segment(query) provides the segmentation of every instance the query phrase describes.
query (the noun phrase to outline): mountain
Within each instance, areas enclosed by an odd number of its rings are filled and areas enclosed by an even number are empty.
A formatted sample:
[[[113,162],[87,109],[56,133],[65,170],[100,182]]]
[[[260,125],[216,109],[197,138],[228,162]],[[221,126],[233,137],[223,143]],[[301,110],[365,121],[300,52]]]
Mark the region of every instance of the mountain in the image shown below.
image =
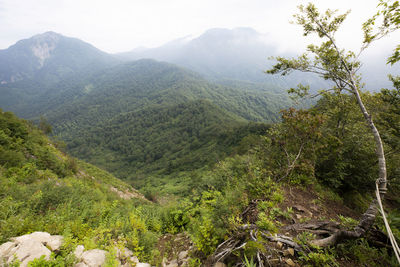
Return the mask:
[[[17,105],[28,107],[30,99],[46,91],[55,91],[52,93],[57,93],[57,83],[68,83],[83,78],[96,72],[102,69],[116,64],[120,62],[113,56],[101,51],[93,46],[78,39],[68,37],[52,32],[45,33],[36,35],[28,39],[21,40],[7,49],[0,50],[0,89],[2,96],[0,99],[0,107],[6,110],[18,111]]]
[[[59,93],[54,95],[49,92],[34,99],[30,106],[36,111],[21,111],[25,116],[44,115],[53,126],[54,134],[67,142],[69,151],[74,155],[104,168],[121,177],[135,180],[136,174],[158,171],[173,171],[196,168],[213,163],[231,153],[240,140],[249,134],[265,130],[265,124],[248,123],[251,121],[270,122],[278,120],[278,109],[287,103],[285,98],[264,93],[239,90],[210,83],[196,74],[173,65],[152,60],[141,60],[118,65],[102,71],[74,85],[59,89]]]
[[[307,84],[315,91],[330,87],[329,83],[311,74],[295,72],[290,75],[283,77],[275,75],[267,75],[263,72],[275,62],[267,59],[272,56],[296,57],[297,54],[280,51],[267,34],[261,34],[250,28],[237,28],[231,29],[215,28],[207,31],[196,38],[187,37],[178,39],[156,48],[147,49],[142,48],[118,54],[119,58],[126,60],[135,60],[143,58],[150,58],[176,64],[188,68],[201,74],[211,81],[226,85],[238,85],[259,90],[265,90],[277,92],[282,92],[300,83],[304,85]],[[367,90],[376,92],[383,88],[392,87],[387,77],[389,73],[393,74],[400,73],[400,65],[389,66],[385,64],[390,52],[386,50],[379,50],[372,53],[366,50],[366,55],[361,58],[363,64],[361,70],[363,81]]]
[[[241,86],[230,86],[213,83],[194,72],[172,64],[146,59],[130,62],[118,62],[105,53],[95,53],[91,46],[75,40],[78,45],[69,49],[83,52],[82,46],[90,48],[87,56],[76,58],[79,53],[72,54],[64,66],[70,66],[74,71],[67,75],[61,75],[50,81],[43,78],[53,71],[46,68],[53,61],[63,66],[63,62],[52,56],[43,61],[43,67],[29,77],[0,85],[0,107],[14,112],[18,115],[28,119],[37,120],[43,115],[52,125],[55,135],[62,140],[66,141],[68,149],[74,156],[88,161],[112,172],[120,177],[134,181],[151,173],[168,173],[193,169],[212,164],[232,153],[240,146],[241,139],[249,135],[262,133],[266,128],[265,123],[279,120],[278,110],[290,104],[288,97],[280,92],[257,90],[245,83]],[[44,34],[45,43],[53,41],[53,34]],[[68,62],[77,62],[83,60],[75,70]],[[92,67],[92,62],[101,62],[96,67]]]
[[[238,28],[233,30],[223,29],[210,29],[197,38],[190,40],[186,38],[178,39],[158,48],[139,51],[134,51],[120,55],[131,59],[148,58],[152,58],[177,64],[188,68],[212,78],[226,77],[242,80],[263,81],[264,76],[263,71],[266,67],[266,57],[276,52],[275,48],[267,43],[267,37],[260,34],[249,28]]]
[[[12,111],[25,118],[33,118],[42,114],[67,109],[73,114],[76,109],[88,109],[91,105],[95,106],[100,103],[105,105],[103,112],[111,116],[121,112],[134,110],[152,105],[159,105],[175,103],[199,99],[207,99],[215,103],[222,108],[248,120],[255,121],[276,121],[278,117],[277,112],[289,103],[287,95],[270,92],[257,92],[247,87],[232,87],[220,85],[207,81],[197,74],[171,64],[149,60],[140,60],[108,67],[91,75],[63,80],[36,94],[28,94],[29,90],[25,87],[17,88],[11,88],[7,85],[0,86],[0,91],[4,97],[0,102],[2,107]],[[24,96],[24,101],[19,100],[13,101],[11,92],[17,92]]]
[[[99,50],[93,46],[78,39],[68,37],[52,32],[45,33],[36,35],[28,39],[21,40],[7,49],[0,50],[0,83],[5,84],[33,78],[40,81],[49,82],[56,81],[63,77],[70,75],[76,74],[89,67],[93,67],[98,68],[103,65],[107,65],[117,60],[112,56]]]
[[[237,28],[231,29],[215,28],[207,31],[198,37],[193,39],[185,38],[177,39],[157,48],[149,49],[136,49],[132,51],[118,54],[121,59],[130,60],[134,60],[144,58],[151,58],[176,64],[188,68],[201,74],[212,81],[224,84],[231,81],[253,83],[255,87],[264,90],[280,90],[281,92],[300,83],[305,83],[309,84],[314,88],[319,88],[327,83],[313,75],[303,74],[294,74],[284,78],[277,76],[268,75],[263,72],[274,63],[267,59],[272,56],[282,56],[268,35],[259,33],[253,29],[249,28]]]

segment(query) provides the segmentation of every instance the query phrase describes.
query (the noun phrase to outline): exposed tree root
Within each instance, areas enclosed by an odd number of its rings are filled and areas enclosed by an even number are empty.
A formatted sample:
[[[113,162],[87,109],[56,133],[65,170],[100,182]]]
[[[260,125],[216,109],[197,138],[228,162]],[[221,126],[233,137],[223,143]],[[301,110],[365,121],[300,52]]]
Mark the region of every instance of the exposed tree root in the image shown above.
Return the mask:
[[[339,228],[340,224],[331,222],[323,222],[316,224],[307,225],[303,225],[301,229],[299,227],[298,230],[306,230],[319,235],[323,234],[330,235],[327,237],[313,240],[310,244],[322,247],[326,247],[335,245],[349,239],[356,239],[364,236],[368,230],[372,228],[377,212],[378,212],[375,199],[371,204],[367,211],[363,214],[358,225],[351,231],[346,230],[342,230]]]
[[[291,237],[280,234],[272,234],[267,231],[262,230],[253,224],[246,224],[237,229],[234,235],[233,235],[218,246],[213,255],[211,255],[207,261],[210,265],[228,260],[235,255],[237,257],[250,241],[260,244],[253,261],[258,266],[277,266],[283,263],[290,258],[301,252],[306,254],[312,251],[312,248],[307,247],[299,243]],[[324,247],[337,244],[346,240],[359,238],[365,235],[368,229],[373,233],[369,236],[373,238],[372,243],[377,246],[382,247],[391,247],[387,236],[382,232],[371,227],[373,222],[370,218],[362,216],[359,224],[353,231],[341,230],[340,223],[329,221],[325,221],[312,223],[294,224],[282,229],[286,231],[293,231],[297,232],[306,231],[316,235],[317,239],[310,241],[310,245],[315,245],[319,247]],[[377,212],[371,208],[370,212]],[[241,266],[241,262],[236,266]]]
[[[298,244],[290,237],[283,235],[273,235],[267,231],[263,231],[253,224],[246,224],[239,228],[235,235],[234,235],[219,245],[212,256],[207,260],[212,264],[218,262],[222,262],[234,253],[234,252],[239,251],[245,247],[248,242],[252,241],[261,245],[261,249],[257,250],[255,259],[252,260],[259,266],[275,266],[277,260],[278,263],[283,262],[282,252],[284,248],[293,248],[293,253],[303,251],[302,247]]]

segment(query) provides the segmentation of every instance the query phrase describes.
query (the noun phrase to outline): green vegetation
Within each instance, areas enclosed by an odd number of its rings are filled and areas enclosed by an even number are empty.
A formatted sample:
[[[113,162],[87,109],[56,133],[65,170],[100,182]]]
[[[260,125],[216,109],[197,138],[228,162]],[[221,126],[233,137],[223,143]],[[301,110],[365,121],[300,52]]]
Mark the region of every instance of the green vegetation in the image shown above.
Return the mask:
[[[246,153],[224,158],[213,166],[178,173],[174,180],[174,174],[164,177],[160,174],[154,181],[145,181],[143,189],[148,197],[158,200],[173,194],[179,199],[170,198],[165,204],[152,204],[139,199],[123,200],[110,190],[110,185],[122,191],[129,190],[129,186],[104,171],[62,153],[35,127],[7,112],[1,113],[1,212],[1,243],[11,237],[38,230],[65,236],[66,242],[61,254],[55,255],[54,261],[67,261],[66,255],[78,244],[83,244],[88,248],[103,248],[110,250],[118,242],[131,249],[142,260],[156,263],[162,261],[154,250],[158,239],[164,233],[175,234],[184,231],[188,232],[196,247],[196,257],[203,262],[225,238],[250,221],[267,231],[276,232],[288,221],[295,217],[291,206],[280,206],[286,202],[284,184],[307,186],[320,183],[330,187],[339,195],[353,194],[349,182],[337,175],[335,180],[325,171],[326,157],[322,156],[328,151],[345,150],[352,142],[339,141],[354,134],[348,134],[334,138],[339,109],[332,101],[347,101],[345,107],[351,109],[355,104],[349,96],[335,99],[328,95],[321,99],[315,107],[307,111],[288,110],[282,113],[282,122],[269,129],[264,137],[244,139]],[[357,261],[371,251],[363,249],[354,243],[349,243],[358,254],[350,255],[342,250],[332,251],[319,250],[303,255],[304,264],[325,264],[345,255],[348,262]],[[369,144],[368,131],[361,131],[362,125],[358,126],[358,117],[348,117],[345,131],[354,132],[366,138],[358,138],[359,145]],[[335,164],[344,166],[348,160],[364,160],[366,155],[356,153],[336,158]],[[261,200],[257,203],[258,214],[256,218],[242,216],[242,212],[255,199]],[[285,164],[282,168],[276,168],[297,153],[302,141],[304,151],[293,163],[288,174]],[[394,183],[390,194],[396,200],[398,177],[394,171],[389,178]],[[382,93],[367,96],[367,103],[372,106],[382,99]],[[373,169],[376,162],[371,160],[367,170],[350,169],[353,177]],[[376,254],[392,261],[386,250],[372,248]],[[244,255],[249,259],[257,255],[252,252],[260,246],[255,244],[254,250],[248,247]],[[354,219],[339,217],[349,228],[354,224]],[[389,169],[399,161],[395,153],[390,159]],[[288,131],[294,124],[297,128],[293,131]],[[376,116],[386,111],[379,109]],[[363,190],[372,190],[368,185]],[[285,183],[275,183],[278,179]],[[341,171],[348,172],[345,166]],[[396,222],[395,215],[391,220]]]
[[[67,142],[69,151],[74,155],[104,168],[121,178],[136,182],[135,185],[140,186],[139,179],[160,170],[165,174],[184,170],[186,171],[213,164],[231,153],[233,148],[248,134],[261,134],[266,129],[267,125],[246,122],[245,118],[256,120],[274,119],[272,108],[279,108],[271,105],[267,96],[249,94],[209,84],[193,75],[167,64],[150,61],[141,61],[117,67],[105,72],[92,83],[93,88],[89,93],[47,112],[45,117],[53,124],[54,132],[57,136]],[[111,95],[109,89],[114,90]]]
[[[37,109],[30,115],[38,120],[38,127],[7,112],[0,111],[0,244],[12,237],[36,231],[44,231],[65,236],[63,247],[47,261],[43,258],[35,259],[30,266],[72,266],[75,260],[71,253],[78,244],[83,244],[86,249],[101,248],[109,251],[106,266],[116,266],[116,247],[127,247],[141,260],[159,266],[168,252],[176,250],[161,247],[163,239],[168,246],[174,246],[175,237],[187,238],[191,266],[208,265],[217,249],[223,249],[230,255],[223,259],[227,264],[253,266],[263,258],[281,264],[296,261],[305,266],[355,266],[374,265],[395,266],[395,259],[385,235],[386,230],[379,215],[370,231],[359,238],[344,240],[330,247],[316,245],[313,241],[335,232],[352,232],[359,223],[359,217],[370,203],[379,168],[374,145],[376,140],[367,125],[374,118],[386,152],[388,191],[386,198],[387,216],[396,239],[400,239],[400,81],[398,77],[390,77],[395,87],[374,94],[361,91],[356,86],[352,94],[343,93],[341,88],[321,92],[315,104],[307,109],[282,109],[280,119],[276,112],[282,102],[272,105],[268,95],[253,90],[244,92],[206,82],[194,74],[164,63],[143,60],[111,67],[76,80],[60,82],[58,90],[46,91],[48,99],[39,94],[28,97],[23,90],[15,92],[30,99],[31,105],[15,107],[22,114],[27,114],[29,108]],[[352,61],[351,69],[360,66],[351,52],[340,62],[341,52],[332,48],[333,42],[329,40],[320,47],[310,46],[309,50],[319,56],[310,61],[305,56],[296,61],[281,58],[273,71],[286,73],[293,69],[307,70],[322,64],[327,79],[348,78],[342,62]],[[69,152],[111,172],[126,181],[120,180],[106,171],[61,152],[63,144],[45,136],[53,131],[56,138],[66,141]],[[320,15],[312,4],[302,10],[315,19]],[[339,16],[328,28],[334,33],[345,16]],[[297,16],[307,34],[315,29]],[[360,98],[371,116],[359,113]],[[307,88],[301,85],[295,92],[302,97]],[[146,199],[126,182],[139,187]],[[323,219],[323,228],[312,224]],[[370,33],[366,23],[364,30],[367,38]],[[396,50],[390,62],[398,60]],[[327,11],[325,22],[333,17]],[[127,200],[120,196],[130,192]]]
[[[161,214],[160,210],[140,199],[123,200],[111,188],[113,187],[121,191],[132,190],[128,185],[109,174],[93,166],[70,157],[60,152],[40,131],[30,124],[17,118],[13,114],[0,111],[0,163],[0,243],[7,241],[9,237],[17,236],[36,231],[46,231],[52,234],[62,234],[66,238],[64,251],[70,251],[78,244],[83,244],[88,248],[101,248],[110,249],[117,241],[136,252],[138,256],[148,260],[152,254],[152,250],[162,227],[160,222]],[[40,260],[36,260],[40,267]]]
[[[0,90],[6,97],[3,104],[23,117],[42,121],[40,128],[45,126],[44,122],[50,123],[54,135],[66,142],[69,153],[76,157],[87,161],[111,172],[118,177],[134,182],[136,186],[142,186],[143,182],[149,175],[168,174],[192,170],[211,165],[231,154],[237,149],[247,150],[238,143],[246,136],[262,134],[268,126],[263,123],[279,120],[277,113],[281,107],[289,103],[287,96],[250,89],[242,90],[210,83],[193,73],[170,64],[157,62],[152,60],[141,60],[133,62],[121,64],[90,74],[79,76],[56,83],[37,91],[34,84],[13,84],[1,86]],[[6,99],[10,92],[20,95],[13,99]]]
[[[245,136],[261,134],[268,126],[254,123],[250,124],[237,118],[206,101],[199,101],[165,107],[144,109],[137,112],[132,112],[119,115],[105,122],[80,132],[79,136],[74,137],[68,146],[70,152],[112,172],[117,176],[133,182],[138,187],[145,173],[156,172],[163,175],[179,171],[189,171],[198,169],[208,165],[212,165],[239,149],[246,150],[246,145],[240,142]]]

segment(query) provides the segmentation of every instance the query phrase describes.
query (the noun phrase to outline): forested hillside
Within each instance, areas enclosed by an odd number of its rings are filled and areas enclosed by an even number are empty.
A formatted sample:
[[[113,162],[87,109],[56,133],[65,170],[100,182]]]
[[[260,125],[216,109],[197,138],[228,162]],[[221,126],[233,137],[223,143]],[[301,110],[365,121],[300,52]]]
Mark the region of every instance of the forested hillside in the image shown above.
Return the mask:
[[[178,171],[191,171],[209,165],[213,165],[235,151],[244,137],[250,134],[256,135],[264,132],[268,125],[251,123],[233,116],[217,107],[208,101],[200,100],[173,105],[142,109],[138,111],[121,114],[79,132],[75,130],[76,134],[67,135],[66,129],[62,130],[70,152],[83,158],[114,173],[119,177],[127,179],[136,185],[142,174],[156,171],[165,174]]]
[[[170,64],[147,60],[140,60],[111,67],[82,78],[78,77],[72,81],[66,80],[43,92],[29,97],[29,101],[21,101],[21,105],[15,105],[11,108],[24,117],[38,120],[41,115],[53,126],[53,134],[67,143],[68,150],[76,157],[87,160],[112,172],[120,177],[135,182],[144,174],[157,171],[168,173],[184,170],[191,170],[215,163],[231,153],[241,140],[248,134],[261,133],[266,126],[261,123],[278,121],[278,110],[290,102],[284,95],[247,89],[232,88],[207,82],[198,75]],[[248,127],[249,122],[263,122],[255,123]],[[11,89],[3,87],[4,92]]]
[[[9,112],[0,111],[0,243],[4,243],[11,237],[37,231],[45,231],[55,235],[64,235],[64,245],[57,255],[57,262],[63,266],[68,266],[73,264],[75,258],[68,254],[79,244],[84,244],[86,248],[101,248],[110,249],[116,241],[122,242],[131,249],[137,252],[145,259],[149,259],[160,228],[150,226],[151,222],[148,218],[153,217],[152,213],[156,212],[157,206],[149,204],[140,193],[127,184],[116,178],[112,175],[96,167],[69,156],[58,149],[59,144],[52,142],[38,129],[28,122],[18,118]],[[131,224],[131,219],[144,224],[140,230]],[[127,239],[121,240],[122,235]]]

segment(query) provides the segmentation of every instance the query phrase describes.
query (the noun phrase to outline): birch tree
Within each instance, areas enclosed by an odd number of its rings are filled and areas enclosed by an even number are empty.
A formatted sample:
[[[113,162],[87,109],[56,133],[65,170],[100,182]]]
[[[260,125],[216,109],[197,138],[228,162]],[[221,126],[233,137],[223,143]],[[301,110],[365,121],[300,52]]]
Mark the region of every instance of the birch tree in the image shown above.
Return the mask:
[[[398,1],[392,3],[381,1],[379,5],[380,10],[375,16],[364,23],[362,28],[364,36],[359,53],[348,51],[338,46],[335,36],[341,25],[349,13],[336,15],[337,11],[328,10],[322,13],[311,2],[306,6],[299,6],[300,13],[294,16],[295,22],[303,27],[304,36],[315,34],[322,40],[319,45],[309,45],[306,52],[297,58],[274,57],[276,64],[266,73],[287,75],[294,71],[314,73],[325,79],[333,82],[333,87],[322,91],[326,93],[342,94],[346,93],[353,95],[365,120],[374,138],[376,150],[376,156],[378,160],[379,175],[376,180],[379,190],[380,197],[383,198],[387,191],[387,178],[385,154],[381,136],[361,97],[360,91],[362,87],[359,71],[361,64],[359,59],[363,52],[375,41],[398,29],[400,18],[399,14]],[[378,212],[377,199],[375,198],[361,217],[358,225],[351,231],[344,230],[336,232],[326,238],[312,241],[314,244],[322,247],[332,245],[345,239],[362,237],[372,226]],[[304,97],[309,94],[307,86],[300,85],[290,91]],[[399,45],[388,62],[393,63],[399,60]]]

